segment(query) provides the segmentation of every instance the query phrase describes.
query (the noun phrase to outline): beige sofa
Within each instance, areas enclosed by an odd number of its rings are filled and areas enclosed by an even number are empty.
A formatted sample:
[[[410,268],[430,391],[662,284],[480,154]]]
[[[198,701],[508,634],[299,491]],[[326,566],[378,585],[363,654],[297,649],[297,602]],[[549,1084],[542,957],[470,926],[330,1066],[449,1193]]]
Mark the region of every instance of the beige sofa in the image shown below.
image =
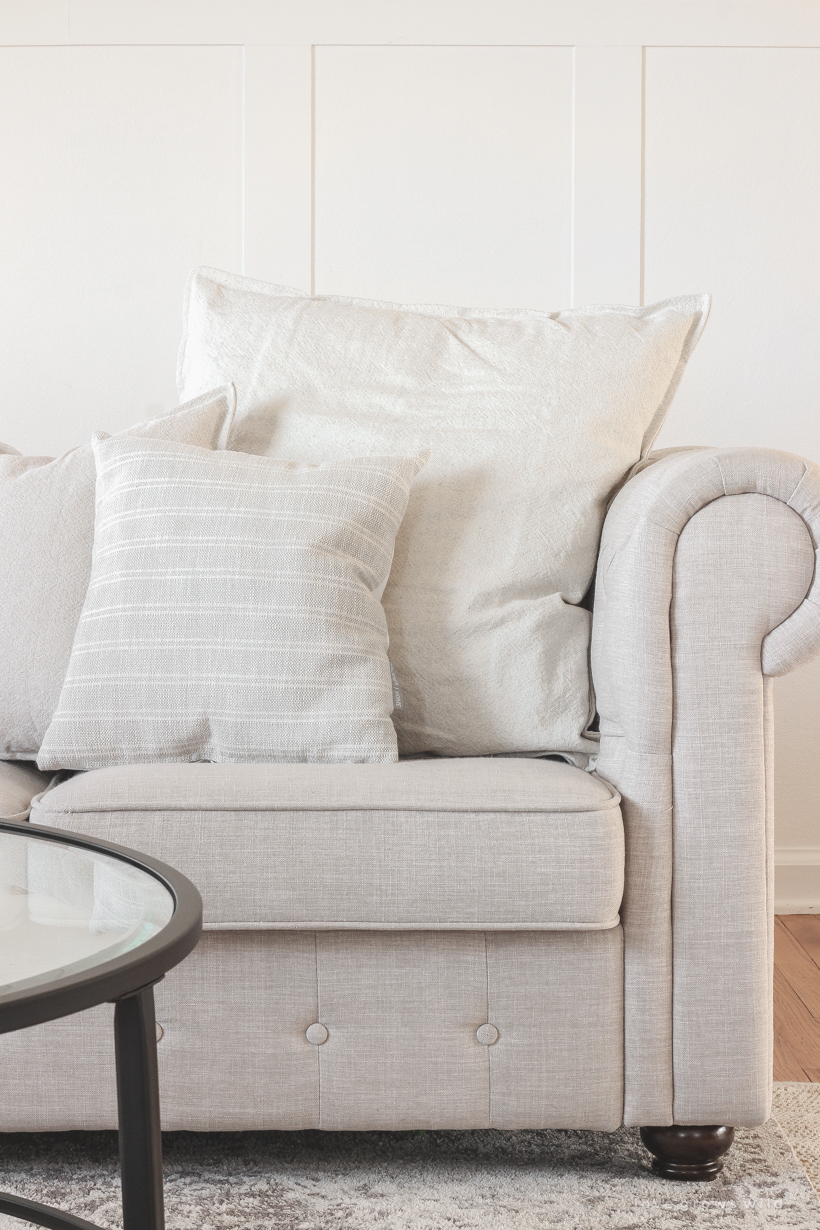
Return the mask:
[[[628,481],[609,510],[601,543],[594,606],[592,664],[600,717],[600,753],[595,774],[551,758],[415,759],[392,765],[164,765],[97,770],[54,784],[25,765],[0,765],[0,813],[25,815],[31,797],[31,821],[111,839],[171,862],[198,883],[204,899],[206,933],[197,951],[156,989],[163,1119],[167,1129],[615,1128],[619,1125],[755,1125],[769,1116],[771,1087],[772,863],[771,677],[791,670],[820,650],[815,544],[820,540],[820,470],[790,455],[754,449],[705,449],[656,456]],[[113,1128],[117,1119],[109,1006],[3,1038],[0,1130]],[[695,1146],[722,1152],[691,1131],[667,1135],[683,1162]]]

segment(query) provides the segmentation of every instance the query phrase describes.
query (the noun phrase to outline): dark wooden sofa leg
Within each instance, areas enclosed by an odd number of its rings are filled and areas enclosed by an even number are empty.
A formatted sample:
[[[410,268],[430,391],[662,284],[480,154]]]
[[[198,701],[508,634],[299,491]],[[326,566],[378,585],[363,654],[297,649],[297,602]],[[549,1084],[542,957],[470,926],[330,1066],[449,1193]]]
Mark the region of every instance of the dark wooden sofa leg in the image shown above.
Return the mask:
[[[639,1132],[645,1146],[653,1156],[652,1170],[664,1178],[689,1181],[710,1181],[715,1179],[723,1167],[722,1157],[730,1148],[734,1138],[734,1126],[682,1126],[675,1125],[664,1127],[642,1127]]]

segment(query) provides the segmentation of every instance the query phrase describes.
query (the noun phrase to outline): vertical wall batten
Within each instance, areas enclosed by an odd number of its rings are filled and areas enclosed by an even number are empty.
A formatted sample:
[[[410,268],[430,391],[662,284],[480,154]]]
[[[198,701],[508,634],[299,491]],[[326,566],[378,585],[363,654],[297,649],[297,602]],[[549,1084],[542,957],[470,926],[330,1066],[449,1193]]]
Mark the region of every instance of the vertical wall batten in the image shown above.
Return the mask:
[[[640,302],[641,238],[641,160],[642,48],[576,46],[574,58],[573,306],[610,302],[636,304]]]

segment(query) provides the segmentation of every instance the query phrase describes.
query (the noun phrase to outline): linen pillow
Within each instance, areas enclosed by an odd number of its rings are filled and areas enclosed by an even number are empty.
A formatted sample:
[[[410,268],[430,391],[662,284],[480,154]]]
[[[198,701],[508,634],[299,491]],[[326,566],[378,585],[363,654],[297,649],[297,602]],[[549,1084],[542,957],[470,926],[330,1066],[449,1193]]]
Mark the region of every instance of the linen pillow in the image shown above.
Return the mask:
[[[188,287],[177,384],[188,397],[219,380],[233,379],[239,398],[231,448],[314,463],[326,457],[431,450],[431,460],[415,485],[397,540],[394,563],[383,601],[405,707],[395,715],[400,752],[457,755],[514,752],[585,752],[596,747],[586,728],[594,709],[588,671],[590,614],[579,605],[592,581],[606,500],[652,445],[707,317],[709,296],[672,299],[647,308],[595,307],[552,314],[380,303],[334,297],[309,298],[300,292],[204,268],[194,271]]]
[[[189,446],[121,438],[93,442],[97,461],[97,505],[92,572],[60,701],[37,758],[40,768],[92,768],[127,763],[209,760],[222,762],[389,761],[397,759],[386,621],[378,596],[389,573],[395,538],[421,458],[376,457],[304,466],[236,453],[217,453]]]
[[[22,456],[11,452],[0,454],[0,743],[0,760],[35,759],[58,701],[90,575],[93,538],[96,468],[90,442],[56,459]],[[114,438],[141,437],[177,441],[214,449],[226,447],[236,401],[233,386],[224,384],[157,418],[139,423]]]

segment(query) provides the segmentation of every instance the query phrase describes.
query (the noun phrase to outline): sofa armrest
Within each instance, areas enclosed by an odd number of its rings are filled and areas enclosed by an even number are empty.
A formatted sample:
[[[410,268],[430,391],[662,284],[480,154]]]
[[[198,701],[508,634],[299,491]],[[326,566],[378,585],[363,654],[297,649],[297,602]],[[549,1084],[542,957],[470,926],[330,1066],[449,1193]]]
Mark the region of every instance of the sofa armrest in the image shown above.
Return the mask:
[[[631,478],[614,501],[605,521],[598,566],[592,640],[592,670],[600,716],[601,742],[598,770],[622,792],[627,857],[623,919],[625,943],[625,1120],[626,1124],[760,1124],[769,1115],[772,1059],[771,982],[773,939],[771,676],[784,673],[820,652],[820,583],[814,563],[820,535],[820,469],[790,454],[758,449],[692,449],[666,454]]]
[[[26,762],[10,762],[0,761],[0,819],[20,822],[28,819],[31,801],[34,796],[45,790],[54,774],[39,772],[34,765]]]

